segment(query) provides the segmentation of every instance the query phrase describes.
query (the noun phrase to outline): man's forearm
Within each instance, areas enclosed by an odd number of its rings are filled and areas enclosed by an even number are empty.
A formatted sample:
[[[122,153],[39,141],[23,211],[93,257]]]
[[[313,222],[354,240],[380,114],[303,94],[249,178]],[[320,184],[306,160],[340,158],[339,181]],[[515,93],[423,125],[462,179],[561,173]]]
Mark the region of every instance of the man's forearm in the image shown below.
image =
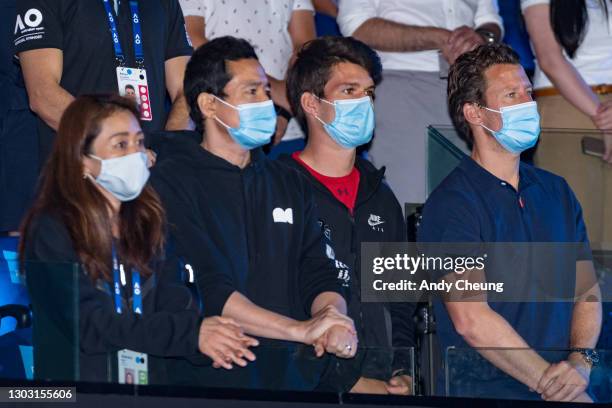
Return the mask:
[[[23,75],[28,95],[30,107],[45,123],[55,130],[58,130],[60,119],[68,105],[74,100],[74,96],[60,85],[63,71],[63,51],[53,48],[45,48],[25,51],[18,54]]]
[[[291,113],[291,109],[287,98],[286,89],[286,82],[283,80],[279,80],[270,76],[267,77],[269,81],[271,90],[271,96],[274,103],[282,107]]]
[[[534,351],[529,346],[504,318],[488,307],[481,311],[466,323],[464,329],[458,329],[466,342],[472,347],[476,348],[480,354],[497,367],[519,381],[533,389],[537,387],[539,380],[550,364]]]
[[[397,52],[410,52],[441,49],[447,41],[450,31],[442,28],[432,27],[420,27],[407,25],[375,17],[364,22],[353,34],[354,37],[364,42],[370,46],[380,51]]]
[[[328,306],[332,306],[336,308],[340,313],[346,315],[347,313],[347,307],[345,299],[339,294],[335,292],[323,292],[316,297],[313,301],[311,308],[311,315],[315,315]]]
[[[179,56],[165,61],[164,65],[166,81],[166,88],[172,102],[172,107],[166,122],[166,130],[180,130],[195,129],[189,117],[189,108],[185,97],[183,87],[184,75],[190,56]]]
[[[222,316],[232,318],[244,329],[245,333],[256,336],[280,340],[286,340],[298,342],[304,342],[298,329],[300,323],[293,319],[265,309],[254,304],[247,297],[236,291],[228,299],[223,309]]]
[[[59,126],[60,120],[67,106],[76,98],[63,88],[57,84],[48,84],[48,86],[42,86],[37,89],[30,89],[28,86],[28,94],[32,111],[36,113],[48,126],[57,131]]]
[[[602,310],[600,302],[577,302],[574,306],[571,328],[571,348],[595,348],[600,334],[602,321]]]
[[[168,116],[166,124],[165,129],[170,131],[175,130],[190,130],[194,129],[193,123],[190,119],[189,114],[189,109],[185,97],[181,94],[174,102],[172,106],[171,110]]]
[[[598,340],[600,334],[602,322],[601,290],[599,285],[594,267],[592,261],[578,261],[576,264],[576,299],[573,310],[570,335],[570,344],[572,348],[594,348]]]

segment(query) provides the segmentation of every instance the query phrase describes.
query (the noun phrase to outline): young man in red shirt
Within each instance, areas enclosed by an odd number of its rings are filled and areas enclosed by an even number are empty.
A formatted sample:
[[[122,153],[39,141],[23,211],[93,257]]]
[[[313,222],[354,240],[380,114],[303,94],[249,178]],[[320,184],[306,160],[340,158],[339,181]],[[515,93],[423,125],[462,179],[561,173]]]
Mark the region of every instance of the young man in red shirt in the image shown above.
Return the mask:
[[[375,87],[381,81],[381,65],[377,54],[365,44],[352,38],[324,37],[308,43],[300,52],[288,75],[287,83],[288,95],[292,110],[303,127],[307,129],[308,141],[304,150],[279,159],[304,174],[314,188],[316,200],[326,236],[333,241],[336,261],[345,263],[354,271],[351,281],[351,296],[348,303],[348,314],[354,320],[359,339],[359,349],[355,358],[332,364],[320,383],[319,389],[324,390],[387,394],[410,394],[412,379],[404,372],[411,362],[408,353],[392,352],[391,347],[414,347],[414,330],[412,316],[416,305],[409,303],[363,303],[360,294],[360,242],[393,242],[406,240],[406,228],[401,208],[391,189],[383,181],[384,169],[377,170],[370,162],[357,157],[356,148],[371,141],[374,128],[373,100]]]

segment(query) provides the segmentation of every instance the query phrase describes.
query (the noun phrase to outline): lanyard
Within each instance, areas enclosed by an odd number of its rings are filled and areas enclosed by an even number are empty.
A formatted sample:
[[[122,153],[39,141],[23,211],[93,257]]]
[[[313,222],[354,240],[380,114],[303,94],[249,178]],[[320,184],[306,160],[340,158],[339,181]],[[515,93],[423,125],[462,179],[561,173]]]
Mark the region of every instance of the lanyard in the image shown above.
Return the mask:
[[[142,34],[137,1],[131,0],[129,3],[131,14],[133,33],[134,49],[136,62],[139,67],[144,66],[144,54],[142,42]],[[125,57],[120,43],[118,30],[116,24],[112,11],[111,0],[102,0],[105,7],[110,30],[111,30],[115,56],[121,67],[125,65]]]
[[[119,264],[115,246],[113,243],[112,250],[112,256],[114,288],[114,299],[116,311],[118,314],[122,314],[122,301],[120,291],[120,286],[121,276],[125,281],[125,276],[122,264]],[[136,270],[132,270],[132,285],[133,295],[132,300],[134,313],[138,314],[142,314],[142,300],[140,274]]]

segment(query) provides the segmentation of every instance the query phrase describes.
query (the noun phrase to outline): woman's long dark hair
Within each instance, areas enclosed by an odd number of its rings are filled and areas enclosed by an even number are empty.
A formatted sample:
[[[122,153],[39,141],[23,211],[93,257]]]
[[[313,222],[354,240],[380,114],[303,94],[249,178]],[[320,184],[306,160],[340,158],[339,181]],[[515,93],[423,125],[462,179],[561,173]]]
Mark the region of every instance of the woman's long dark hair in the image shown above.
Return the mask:
[[[124,111],[131,112],[137,119],[139,115],[132,100],[113,95],[79,96],[68,106],[61,119],[53,150],[41,176],[39,193],[21,228],[20,259],[24,262],[28,233],[33,221],[42,214],[53,214],[63,221],[71,237],[74,248],[92,281],[98,279],[112,280],[112,231],[109,210],[110,204],[90,179],[83,178],[83,157],[91,153],[91,146],[101,130],[102,121],[117,112]],[[119,236],[118,254],[126,265],[137,268],[145,277],[151,274],[149,263],[163,251],[165,214],[159,199],[153,188],[147,184],[137,199],[122,203],[119,215]]]
[[[583,40],[586,33],[588,22],[588,13],[586,3],[587,0],[551,0],[550,7],[550,19],[553,30],[557,39],[570,58],[574,58],[576,52]],[[607,20],[608,16],[608,0],[598,0]]]

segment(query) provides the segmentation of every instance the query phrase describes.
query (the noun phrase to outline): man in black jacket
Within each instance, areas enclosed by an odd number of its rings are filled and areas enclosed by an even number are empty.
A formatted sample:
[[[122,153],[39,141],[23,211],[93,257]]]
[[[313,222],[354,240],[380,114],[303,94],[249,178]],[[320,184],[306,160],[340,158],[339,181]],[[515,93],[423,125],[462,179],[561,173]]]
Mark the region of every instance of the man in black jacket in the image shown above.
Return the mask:
[[[258,147],[268,143],[274,131],[276,116],[269,95],[268,81],[252,47],[245,41],[230,37],[221,37],[207,43],[195,52],[186,69],[184,89],[198,132],[185,132],[163,135],[154,146],[159,155],[152,181],[166,208],[172,233],[176,234],[178,251],[194,269],[205,315],[220,315],[234,318],[246,333],[262,338],[256,361],[243,368],[222,371],[202,366],[196,375],[202,385],[213,386],[312,389],[318,382],[325,360],[316,358],[313,351],[294,349],[296,343],[314,345],[317,358],[326,351],[342,358],[354,357],[357,346],[357,338],[352,320],[346,316],[346,303],[343,295],[348,286],[349,270],[336,264],[332,247],[326,240],[320,227],[311,189],[302,176],[280,163],[269,161]]]
[[[412,379],[406,374],[411,364],[410,354],[405,348],[414,345],[413,316],[415,305],[410,303],[362,303],[360,295],[360,247],[362,242],[385,242],[406,241],[406,229],[400,205],[391,190],[383,181],[384,169],[378,170],[369,162],[356,157],[356,147],[370,142],[374,128],[374,114],[372,106],[375,87],[381,80],[381,65],[377,54],[366,45],[352,38],[326,37],[309,42],[300,52],[288,76],[288,94],[292,109],[303,126],[308,128],[308,142],[304,151],[279,159],[301,171],[315,188],[315,196],[328,236],[334,243],[338,261],[347,264],[354,272],[351,281],[351,296],[348,304],[349,316],[354,319],[360,341],[360,348],[355,359],[338,361],[334,370],[328,370],[318,388],[326,390],[333,389],[352,392],[406,394],[410,392]],[[392,347],[404,347],[393,354]]]

